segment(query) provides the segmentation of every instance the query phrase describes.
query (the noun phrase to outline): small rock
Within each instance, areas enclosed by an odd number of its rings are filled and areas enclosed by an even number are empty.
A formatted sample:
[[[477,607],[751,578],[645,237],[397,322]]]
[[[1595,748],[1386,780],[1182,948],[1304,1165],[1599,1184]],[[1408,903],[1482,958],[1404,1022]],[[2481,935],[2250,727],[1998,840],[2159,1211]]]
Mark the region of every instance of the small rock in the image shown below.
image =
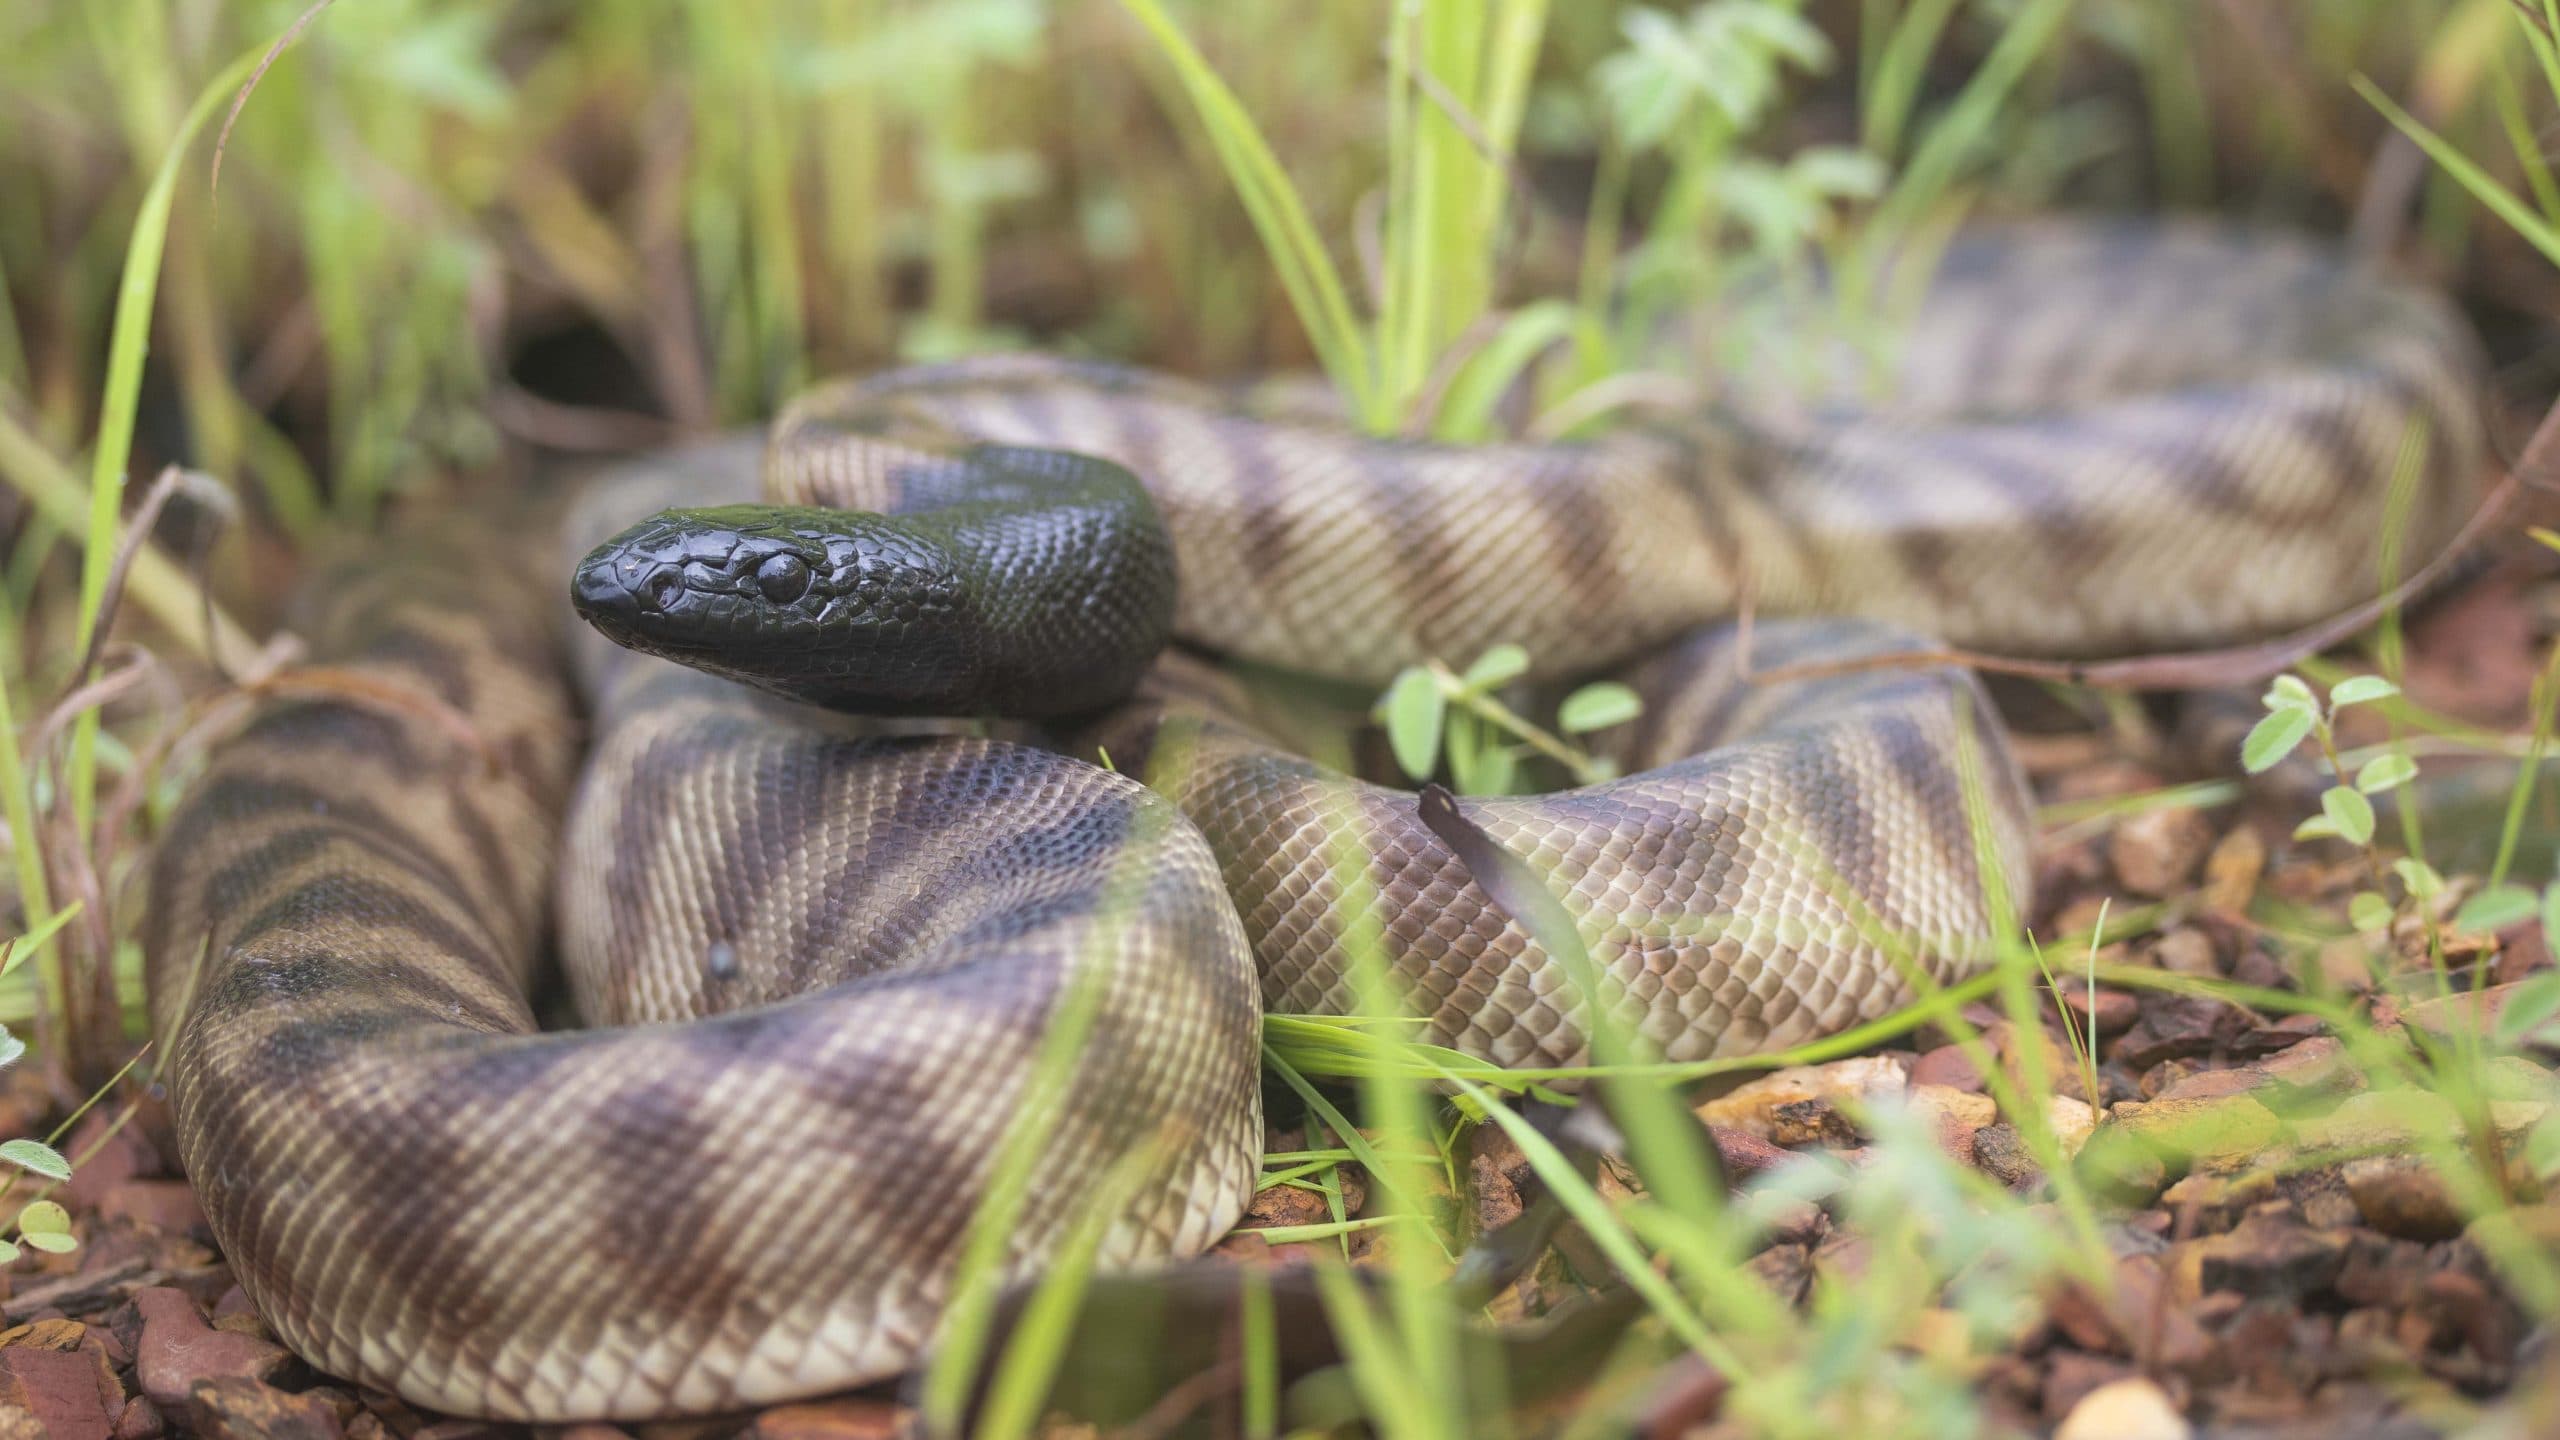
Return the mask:
[[[1728,1093],[1698,1106],[1696,1114],[1710,1125],[1738,1129],[1763,1139],[1771,1139],[1774,1113],[1781,1106],[1812,1099],[1866,1098],[1899,1093],[1907,1087],[1908,1073],[1904,1062],[1890,1054],[1850,1058],[1817,1066],[1794,1067],[1749,1081]]]
[[[2153,996],[2143,1008],[2140,1019],[2116,1041],[2115,1056],[2135,1070],[2145,1070],[2165,1059],[2210,1055],[2231,1050],[2232,1042],[2255,1025],[2249,1013],[2237,1006],[2207,997],[2164,994]]]
[[[1832,1230],[1813,1250],[1811,1258],[1814,1276],[1835,1286],[1852,1286],[1865,1275],[1872,1261],[1873,1245],[1867,1237],[1851,1230]]]
[[[2360,1372],[2396,1369],[2406,1364],[2408,1357],[2395,1338],[2395,1317],[2392,1311],[2379,1308],[2358,1308],[2340,1318],[2336,1338],[2342,1362]]]
[[[2193,928],[2182,928],[2164,933],[2154,942],[2150,952],[2153,965],[2165,971],[2193,976],[2218,978],[2222,971],[2213,940],[2204,931]]]
[[[2222,1099],[2247,1093],[2269,1083],[2262,1073],[2243,1067],[2193,1071],[2157,1090],[2151,1100],[2169,1102]]]
[[[2151,1066],[2139,1075],[2135,1088],[2136,1096],[2144,1100],[2155,1098],[2160,1094],[2192,1076],[2201,1073],[2209,1067],[2202,1061],[2172,1058]]]
[[[2095,1197],[2112,1204],[2127,1207],[2146,1206],[2158,1198],[2169,1181],[2168,1168],[2155,1150],[2142,1144],[2120,1128],[2100,1127],[2075,1158],[2074,1171]],[[1982,1138],[1977,1136],[1977,1151]]]
[[[125,1216],[155,1227],[183,1234],[206,1230],[205,1218],[190,1185],[180,1180],[131,1179],[112,1187],[98,1201],[97,1208],[100,1214]]]
[[[255,1313],[254,1306],[240,1286],[234,1284],[220,1295],[211,1308],[211,1316],[216,1326],[231,1316]]]
[[[1971,1368],[1976,1360],[1975,1326],[1961,1311],[1941,1306],[1926,1307],[1913,1315],[1901,1342],[1934,1367],[1951,1373],[1960,1373]]]
[[[2364,1088],[2368,1084],[2362,1071],[2346,1053],[2342,1042],[2331,1036],[2317,1036],[2296,1043],[2250,1063],[2249,1068],[2296,1093],[2342,1096]]]
[[[877,1400],[844,1399],[814,1403],[786,1405],[765,1411],[741,1440],[888,1440],[900,1434],[903,1411],[894,1404]]]
[[[271,1342],[278,1339],[254,1310],[242,1310],[216,1315],[211,1322],[211,1327],[217,1331],[246,1335]]]
[[[2447,1036],[2464,1029],[2485,1037],[2494,1031],[2499,1015],[2521,987],[2520,983],[2493,986],[2479,991],[2432,998],[2408,1005],[2402,1012],[2403,1023],[2438,1036]]]
[[[2248,1056],[2261,1057],[2279,1052],[2305,1040],[2326,1035],[2328,1025],[2318,1017],[2304,1012],[2277,1017],[2265,1023],[2252,1026],[2235,1040],[2235,1051]]]
[[[2502,1369],[2513,1362],[2520,1339],[2520,1324],[2512,1308],[2477,1277],[2458,1270],[2437,1270],[2426,1275],[2421,1283],[2420,1305],[2436,1319],[2439,1335],[2455,1337],[2487,1365]]]
[[[1798,1160],[1798,1155],[1756,1135],[1725,1127],[1710,1126],[1709,1135],[1717,1149],[1728,1183],[1738,1186],[1751,1178]]]
[[[2270,1146],[2283,1126],[2274,1113],[2245,1093],[2208,1098],[2161,1098],[2148,1102],[2124,1102],[2111,1109],[2110,1126],[2121,1130],[2182,1173],[2192,1163],[2248,1158]]]
[[[2131,1377],[2134,1371],[2124,1362],[2067,1349],[2056,1349],[2047,1358],[2041,1397],[2043,1412],[2049,1419],[2065,1417],[2090,1394],[2107,1385]]]
[[[2004,1123],[1995,1123],[1976,1131],[1973,1137],[1973,1161],[1978,1168],[2013,1191],[2031,1191],[2043,1183],[2044,1177],[2015,1127]]]
[[[130,1180],[163,1174],[161,1157],[135,1127],[119,1121],[102,1107],[80,1121],[62,1147],[63,1154],[82,1157],[71,1179],[62,1186],[61,1201],[75,1209],[95,1209],[106,1194]]]
[[[212,1379],[238,1380],[262,1386],[291,1363],[291,1356],[279,1345],[251,1336],[215,1330],[206,1324],[192,1299],[180,1290],[157,1286],[137,1292],[134,1301],[144,1320],[135,1364],[141,1390],[167,1413],[184,1409],[199,1383]]]
[[[1321,1193],[1281,1183],[1260,1191],[1253,1197],[1246,1214],[1235,1227],[1239,1230],[1247,1230],[1326,1223],[1331,1217],[1326,1197]]]
[[[2094,990],[2066,981],[2055,988],[2061,1003],[2073,1016],[2075,1024],[2091,1025],[2099,1036],[2111,1036],[2129,1029],[2137,1020],[2141,1007],[2137,996],[2122,990],[2102,988]]]
[[[2049,1308],[2049,1318],[2077,1347],[2091,1352],[2141,1360],[2147,1367],[2163,1367],[2188,1373],[2204,1363],[2211,1353],[2211,1340],[2184,1307],[2175,1303],[2159,1257],[2147,1253],[2122,1256],[2116,1263],[2114,1292],[2103,1298],[2076,1284],[2064,1286]]]
[[[2464,1131],[2461,1113],[2446,1099],[2428,1092],[2403,1088],[2360,1092],[2341,1101],[2326,1115],[2303,1117],[2295,1122],[2296,1135],[2305,1149],[2367,1154],[2405,1151],[2416,1145],[2439,1139],[2463,1139]],[[2532,1101],[2490,1100],[2486,1116],[2503,1145],[2518,1144],[2551,1108],[2547,1103]]]
[[[1946,1086],[1914,1084],[1904,1101],[1914,1116],[1930,1126],[1944,1151],[1962,1161],[1971,1162],[1973,1135],[1998,1119],[1998,1105],[1991,1097]]]
[[[2133,1377],[2105,1383],[2082,1397],[2054,1430],[2054,1440],[2188,1440],[2194,1432],[2165,1391],[2148,1379]]]
[[[1469,1177],[1475,1204],[1477,1233],[1488,1233],[1517,1218],[1524,1209],[1522,1187],[1530,1182],[1530,1166],[1502,1127],[1488,1124],[1474,1127],[1469,1140]]]
[[[2063,937],[2087,937],[2097,933],[2102,918],[2111,914],[2120,915],[2131,906],[2124,897],[2113,897],[2103,894],[2080,894],[2053,915],[2045,928],[2046,933]]]
[[[2046,1090],[2088,1100],[2080,1059],[2041,1025],[2018,1027],[2003,1019],[1985,1028],[1985,1038],[1991,1045],[2004,1073],[2024,1091]],[[2042,1063],[2042,1080],[2028,1074],[2031,1063]]]
[[[335,1408],[320,1396],[289,1394],[243,1376],[227,1375],[196,1380],[188,1398],[197,1431],[208,1440],[342,1440],[343,1426]]]
[[[129,1398],[115,1425],[113,1440],[156,1440],[167,1431],[165,1421],[159,1408],[147,1396],[137,1395]]]
[[[2409,1155],[2380,1155],[2349,1161],[2340,1172],[2358,1213],[2374,1229],[2399,1238],[2425,1241],[2444,1240],[2460,1233],[2467,1220],[2435,1169],[2421,1157]]]
[[[24,1347],[54,1351],[73,1351],[79,1349],[88,1332],[88,1327],[81,1322],[60,1318],[41,1319],[0,1332],[0,1348]]]
[[[2158,1203],[2175,1213],[2195,1216],[2199,1222],[2212,1222],[2274,1197],[2273,1175],[2262,1170],[2236,1176],[2198,1171],[2181,1178],[2160,1194]]]
[[[1919,1056],[1910,1069],[1909,1082],[1915,1088],[1927,1085],[1981,1093],[1986,1087],[1985,1078],[1960,1046],[1949,1044],[1932,1049]]]
[[[1831,1217],[1818,1202],[1807,1199],[1784,1199],[1763,1195],[1754,1201],[1753,1210],[1760,1223],[1764,1244],[1810,1246],[1820,1245],[1832,1232]]]
[[[2187,1247],[2198,1265],[2197,1279],[2204,1290],[2231,1289],[2251,1297],[2300,1299],[2327,1291],[2337,1280],[2347,1257],[2347,1238],[2340,1233],[2310,1230],[2295,1217],[2289,1205],[2277,1202],[2252,1208],[2232,1231],[2196,1241]]]
[[[2550,1103],[2560,1092],[2560,1085],[2550,1070],[2522,1055],[2492,1056],[2482,1061],[2478,1073],[2485,1092],[2494,1099]]]
[[[23,1345],[0,1351],[0,1411],[14,1407],[36,1419],[49,1440],[111,1440],[116,1412],[122,1408],[123,1396],[111,1373],[104,1373],[91,1357],[76,1349],[62,1350]]]
[[[2182,807],[2146,811],[2118,824],[2109,842],[2108,857],[2120,883],[2131,892],[2156,899],[2166,898],[2184,888],[2216,841],[2211,826],[2200,810]]]
[[[1755,1255],[1744,1264],[1782,1306],[1793,1307],[1802,1303],[1811,1289],[1813,1274],[1811,1247],[1799,1244],[1773,1244]]]
[[[1831,1097],[1825,1096],[1789,1102],[1778,1106],[1771,1112],[1768,1139],[1784,1148],[1817,1145],[1848,1147],[1858,1144],[1861,1138],[1860,1129]]]
[[[2067,1096],[2055,1095],[2048,1098],[2046,1106],[2046,1120],[2066,1156],[2076,1157],[2097,1126],[2097,1114],[2089,1103]]]
[[[389,1392],[367,1388],[359,1390],[358,1397],[364,1412],[348,1424],[351,1436],[365,1428],[361,1422],[369,1416],[382,1431],[397,1437],[409,1437],[424,1424],[422,1416],[404,1400]]]
[[[2201,888],[2203,902],[2209,909],[2232,917],[2246,914],[2267,864],[2267,848],[2253,826],[2242,824],[2220,838],[2207,857],[2204,865],[2205,877]]]
[[[2306,1224],[2317,1230],[2342,1231],[2363,1226],[2362,1217],[2345,1186],[2330,1175],[2331,1184],[2301,1191],[2294,1197]]]

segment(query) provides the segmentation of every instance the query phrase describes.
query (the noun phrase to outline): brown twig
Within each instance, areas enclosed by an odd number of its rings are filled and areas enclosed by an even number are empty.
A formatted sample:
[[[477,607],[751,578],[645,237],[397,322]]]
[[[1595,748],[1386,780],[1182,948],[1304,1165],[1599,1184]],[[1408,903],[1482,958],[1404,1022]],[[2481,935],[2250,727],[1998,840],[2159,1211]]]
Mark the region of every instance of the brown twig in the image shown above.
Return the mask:
[[[173,464],[160,470],[127,525],[108,572],[97,617],[90,628],[89,644],[70,673],[76,678],[92,674],[119,611],[131,569],[171,497],[185,484],[185,472]],[[216,632],[208,625],[208,653],[219,664],[219,645],[215,643]]]
[[[248,100],[280,57],[335,0],[315,0],[274,41],[236,93],[217,136],[211,160],[209,176],[209,199],[218,203],[222,164],[231,135]]]

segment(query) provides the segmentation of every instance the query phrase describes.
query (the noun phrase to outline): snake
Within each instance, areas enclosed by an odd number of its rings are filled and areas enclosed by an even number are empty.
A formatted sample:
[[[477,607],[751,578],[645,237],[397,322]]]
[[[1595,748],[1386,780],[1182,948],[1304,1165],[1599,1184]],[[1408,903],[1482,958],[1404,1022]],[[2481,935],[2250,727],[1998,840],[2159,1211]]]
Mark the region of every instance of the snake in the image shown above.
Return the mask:
[[[1761,1053],[1875,1019],[1978,964],[2032,899],[2033,810],[1998,714],[1970,672],[1891,660],[1934,640],[2014,654],[2112,655],[2268,634],[2370,598],[2396,561],[2446,545],[2485,466],[2484,359],[2458,311],[2437,295],[2302,239],[2212,224],[2047,221],[1970,231],[1950,247],[1897,345],[1774,401],[1737,382],[1679,413],[1632,413],[1582,436],[1463,444],[1359,432],[1324,407],[1084,360],[1012,355],[898,369],[805,392],[762,435],[711,440],[609,467],[562,507],[425,516],[315,580],[296,626],[309,648],[194,774],[156,843],[142,937],[153,1021],[183,1166],[239,1283],[276,1334],[318,1368],[453,1413],[531,1421],[713,1414],[862,1384],[917,1365],[952,1306],[1070,1255],[1135,1270],[1201,1253],[1238,1220],[1259,1173],[1261,1015],[1403,1007],[1415,1039],[1510,1068],[1586,1066],[1602,1024],[1677,1062]],[[1544,794],[1461,799],[1458,814],[1552,889],[1588,952],[1586,984],[1497,903],[1401,789],[1320,757],[1263,679],[1289,671],[1374,687],[1412,665],[1463,665],[1499,644],[1525,651],[1518,687],[1615,674],[1643,697],[1638,718],[1592,737],[1615,776]]]

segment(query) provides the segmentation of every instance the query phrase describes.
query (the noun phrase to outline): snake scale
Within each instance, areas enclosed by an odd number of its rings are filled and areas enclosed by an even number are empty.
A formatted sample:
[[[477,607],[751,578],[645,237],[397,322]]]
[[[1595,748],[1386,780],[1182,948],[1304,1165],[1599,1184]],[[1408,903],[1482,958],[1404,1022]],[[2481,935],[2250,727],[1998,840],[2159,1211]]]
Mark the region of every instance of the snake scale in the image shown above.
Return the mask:
[[[709,1413],[856,1384],[909,1366],[928,1342],[999,1151],[1029,1144],[1044,1197],[1110,1196],[1101,1262],[1130,1267],[1198,1252],[1238,1217],[1257,1176],[1259,1011],[1353,1008],[1352,946],[1375,943],[1433,1041],[1511,1065],[1582,1061],[1584,1004],[1417,817],[1411,794],[1343,778],[1277,741],[1206,654],[1374,684],[1405,664],[1520,642],[1543,678],[1617,668],[1649,702],[1611,741],[1626,778],[1550,795],[1464,801],[1466,815],[1553,886],[1611,979],[1620,1019],[1673,1059],[1733,1054],[1803,1040],[1885,1012],[1911,994],[1895,948],[1941,979],[1978,957],[1997,886],[2023,899],[2032,825],[1996,716],[1961,672],[1893,668],[1753,685],[1724,619],[1750,594],[1761,622],[1752,664],[1877,653],[1921,631],[1987,650],[2093,655],[2228,640],[2316,618],[2373,593],[2387,523],[2416,557],[2447,542],[2484,462],[2482,359],[2450,306],[2300,242],[2201,226],[2044,224],[1959,242],[1920,311],[1883,397],[1628,423],[1591,442],[1460,447],[1362,437],[1325,418],[1132,371],[1027,357],[904,370],[806,395],[773,428],[760,479],[778,503],[913,511],[922,526],[792,551],[770,529],[690,555],[641,530],[604,553],[651,606],[694,586],[768,627],[747,666],[866,670],[782,622],[854,610],[927,631],[967,609],[1011,639],[898,674],[888,710],[932,708],[945,670],[1017,676],[1003,708],[1081,716],[1053,730],[1155,787],[1041,746],[848,722],[557,625],[571,560],[657,508],[754,499],[757,448],[727,441],[631,463],[589,487],[563,537],[529,545],[465,522],[415,529],[314,590],[313,666],[212,754],[158,844],[145,937],[153,1013],[185,1167],[244,1288],[283,1339],[320,1367],[461,1414],[546,1419]],[[1179,596],[1109,598],[1162,580],[1165,552],[965,498],[990,453],[1106,508],[1124,466],[1160,511]],[[979,543],[1119,577],[1027,607],[945,588],[918,554]],[[1078,1219],[1053,1198],[1024,1206],[1002,1237],[1005,1276],[1034,1273]],[[590,1029],[542,1030],[527,988],[555,909],[567,983]],[[1151,654],[1167,622],[1184,644],[1160,663],[1076,659],[1059,607]],[[1044,1034],[1070,1006],[1080,1018],[1063,1096],[1032,1092]]]

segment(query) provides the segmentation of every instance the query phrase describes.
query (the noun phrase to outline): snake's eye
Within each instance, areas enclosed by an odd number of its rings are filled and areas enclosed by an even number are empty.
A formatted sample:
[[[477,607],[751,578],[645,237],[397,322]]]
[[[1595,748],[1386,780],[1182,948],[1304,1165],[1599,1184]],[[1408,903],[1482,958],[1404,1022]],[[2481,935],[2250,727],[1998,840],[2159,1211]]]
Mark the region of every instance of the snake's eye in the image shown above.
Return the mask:
[[[778,604],[787,604],[800,598],[807,590],[809,579],[808,567],[798,557],[785,553],[768,555],[758,566],[754,576],[759,590],[768,601]]]
[[[660,570],[649,576],[639,592],[646,608],[663,612],[672,608],[683,591],[683,582],[680,576],[670,570]]]

